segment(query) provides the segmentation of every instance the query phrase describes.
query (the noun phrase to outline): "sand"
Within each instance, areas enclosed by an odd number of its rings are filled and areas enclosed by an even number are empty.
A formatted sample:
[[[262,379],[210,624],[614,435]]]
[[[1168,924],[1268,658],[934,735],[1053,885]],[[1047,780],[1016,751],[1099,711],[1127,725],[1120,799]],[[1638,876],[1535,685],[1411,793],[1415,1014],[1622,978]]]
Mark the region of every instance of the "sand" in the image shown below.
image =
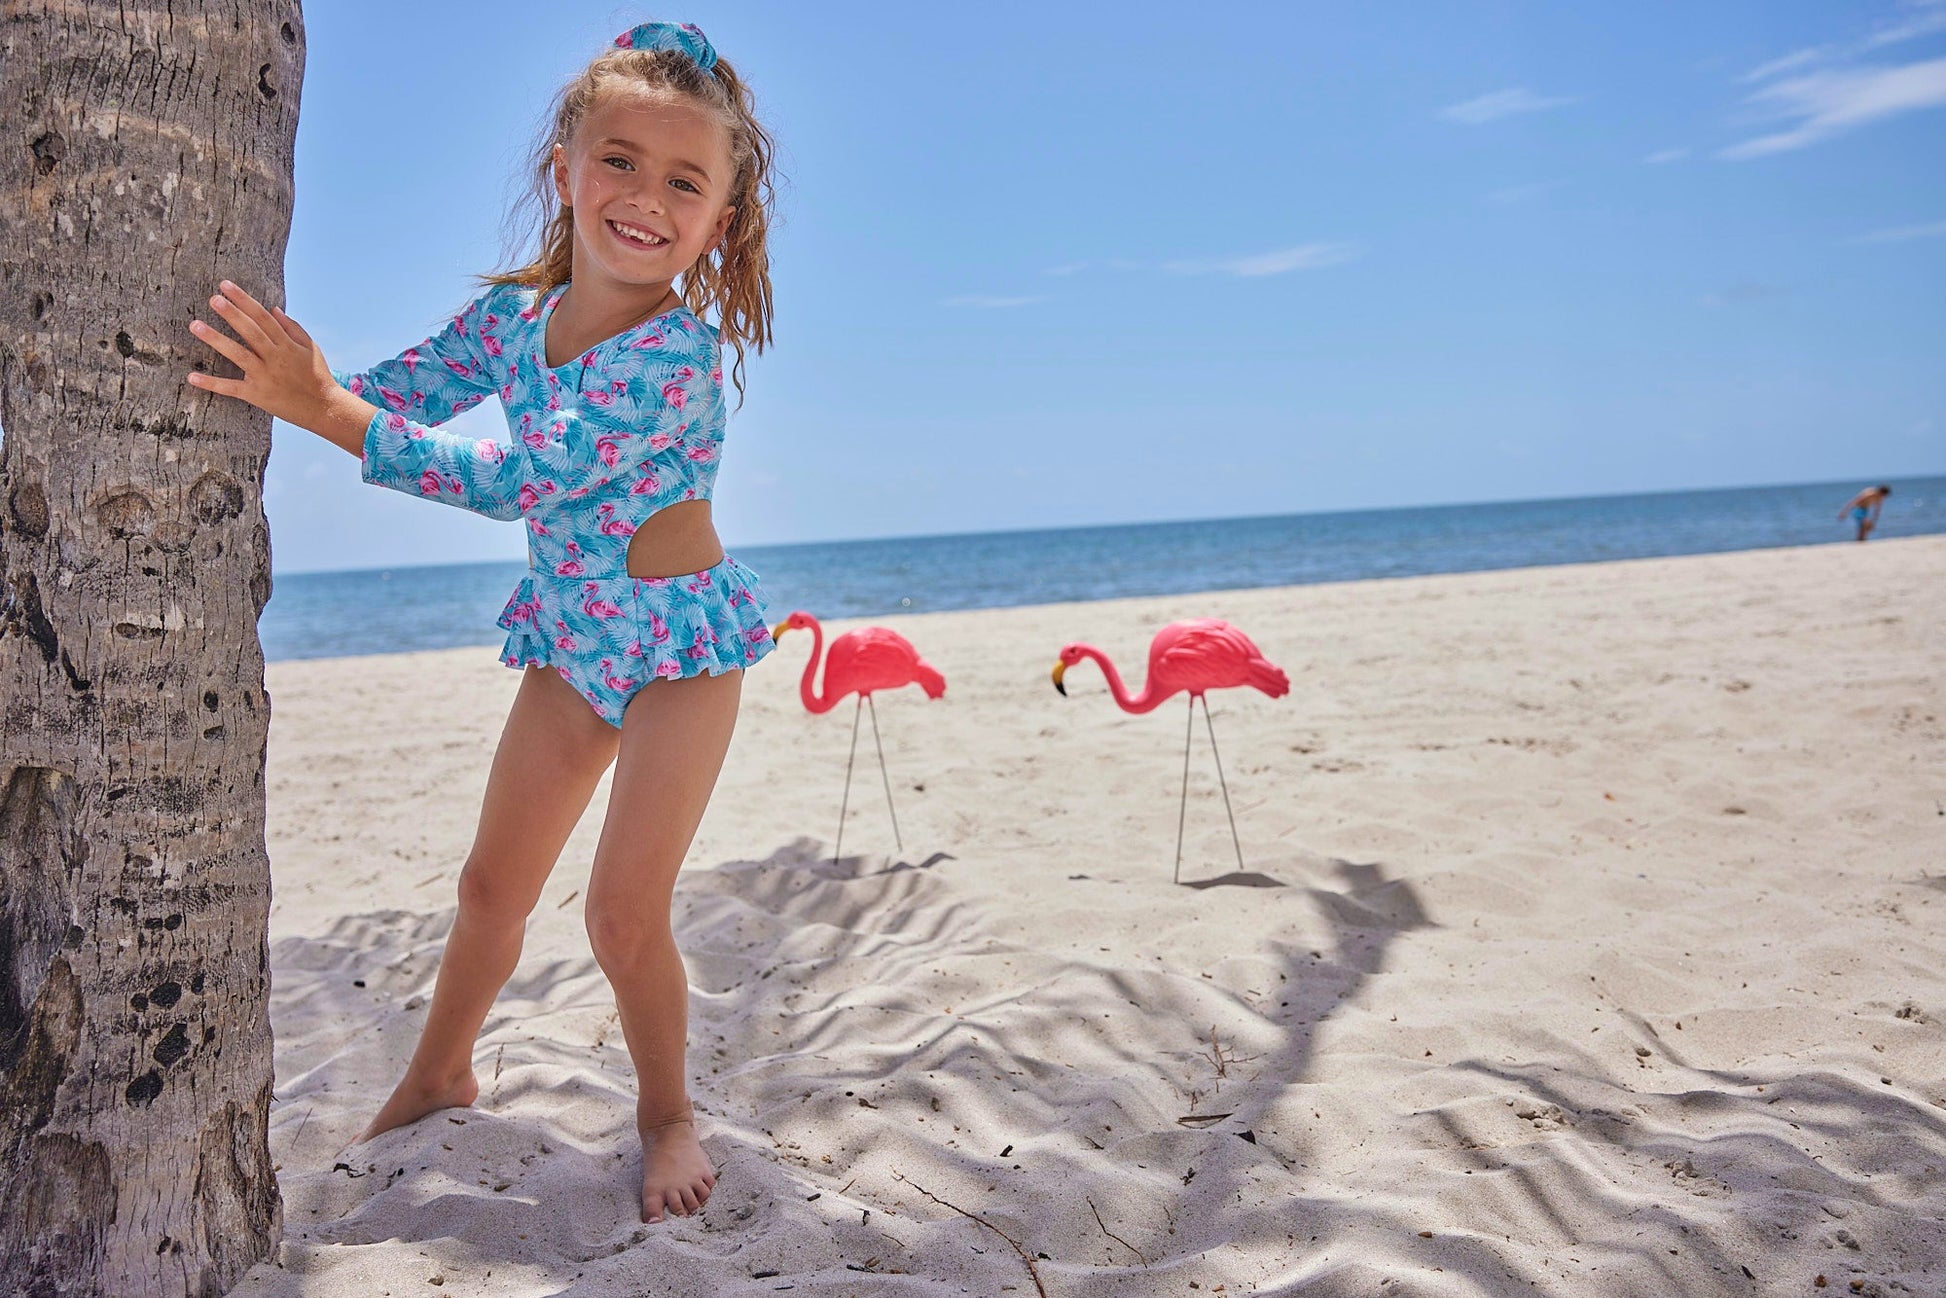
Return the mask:
[[[1234,1295],[1719,1295],[1946,1294],[1946,537],[1751,553],[905,617],[895,623],[950,680],[941,702],[908,690],[879,703],[905,849],[896,851],[866,732],[841,863],[830,860],[851,715],[807,716],[795,693],[809,638],[793,635],[748,679],[736,743],[677,890],[677,934],[691,976],[691,1091],[720,1181],[699,1217],[640,1224],[632,1071],[579,906],[606,792],[589,809],[530,922],[525,954],[478,1042],[481,1097],[333,1160],[398,1079],[424,1013],[492,750],[517,678],[485,649],[273,664],[269,786],[277,1100],[271,1121],[287,1241],[235,1291],[247,1295]],[[1233,620],[1292,676],[1286,699],[1228,690],[1212,709],[1248,868],[1240,879],[1201,721],[1192,766],[1184,882],[1171,884],[1186,704],[1126,716],[1085,664],[1059,698],[1047,676],[1064,641],[1091,640],[1141,679],[1148,637],[1167,620],[1204,614]]]

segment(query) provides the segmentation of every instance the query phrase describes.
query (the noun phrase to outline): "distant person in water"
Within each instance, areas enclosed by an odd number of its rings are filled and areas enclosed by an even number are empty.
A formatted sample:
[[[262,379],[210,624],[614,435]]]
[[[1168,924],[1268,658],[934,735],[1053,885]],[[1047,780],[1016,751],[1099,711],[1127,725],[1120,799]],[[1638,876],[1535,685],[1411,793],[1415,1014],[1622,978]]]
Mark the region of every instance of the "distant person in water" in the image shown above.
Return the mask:
[[[1848,515],[1857,526],[1856,541],[1864,542],[1877,525],[1884,500],[1892,493],[1891,486],[1882,484],[1864,490],[1854,496],[1840,512],[1838,517],[1842,520]]]

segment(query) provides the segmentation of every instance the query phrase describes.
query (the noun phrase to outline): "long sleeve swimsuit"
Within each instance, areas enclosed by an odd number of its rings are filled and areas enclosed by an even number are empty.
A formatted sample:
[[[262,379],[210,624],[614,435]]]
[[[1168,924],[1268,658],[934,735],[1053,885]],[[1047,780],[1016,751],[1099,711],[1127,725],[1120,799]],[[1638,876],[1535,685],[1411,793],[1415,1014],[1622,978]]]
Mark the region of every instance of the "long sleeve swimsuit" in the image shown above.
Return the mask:
[[[636,578],[625,572],[629,538],[650,514],[679,501],[711,497],[726,418],[717,332],[684,306],[645,320],[555,368],[546,365],[545,324],[567,285],[543,294],[532,286],[496,285],[481,293],[435,336],[363,372],[332,371],[339,385],[379,407],[363,441],[363,480],[498,519],[525,521],[530,565],[497,621],[507,634],[501,657],[509,667],[551,666],[617,728],[628,703],[648,681],[740,669],[760,660],[773,647],[757,576],[727,556],[713,568],[677,577]],[[435,427],[491,395],[500,397],[513,441],[461,436]]]

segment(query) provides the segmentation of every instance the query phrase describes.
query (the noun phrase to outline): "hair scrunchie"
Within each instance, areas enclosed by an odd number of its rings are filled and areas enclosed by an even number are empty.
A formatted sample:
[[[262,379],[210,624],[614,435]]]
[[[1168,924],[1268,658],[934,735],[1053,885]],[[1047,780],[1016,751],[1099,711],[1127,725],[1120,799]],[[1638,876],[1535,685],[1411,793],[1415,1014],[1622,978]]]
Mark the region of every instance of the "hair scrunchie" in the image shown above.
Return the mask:
[[[717,52],[698,26],[687,23],[648,22],[635,26],[617,37],[614,44],[618,47],[650,51],[675,51],[685,54],[704,71],[710,71],[717,62]]]

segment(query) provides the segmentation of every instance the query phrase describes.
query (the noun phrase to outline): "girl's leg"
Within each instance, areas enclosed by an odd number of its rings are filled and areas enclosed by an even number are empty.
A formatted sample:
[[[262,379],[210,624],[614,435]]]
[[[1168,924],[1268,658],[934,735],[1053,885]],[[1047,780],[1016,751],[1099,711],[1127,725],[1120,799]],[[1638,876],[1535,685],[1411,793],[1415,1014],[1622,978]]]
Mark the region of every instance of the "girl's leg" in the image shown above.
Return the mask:
[[[458,880],[458,912],[445,945],[426,1022],[409,1068],[388,1101],[354,1143],[446,1107],[471,1105],[479,1090],[471,1067],[472,1047],[496,995],[515,968],[524,938],[524,925],[566,841],[619,747],[620,734],[552,670],[527,667],[492,763],[474,843]]]
[[[641,689],[626,711],[608,810],[591,874],[585,916],[595,956],[614,987],[625,1040],[636,1069],[639,1088],[637,1123],[644,1150],[642,1220],[659,1221],[666,1212],[689,1216],[708,1198],[716,1173],[697,1140],[684,1080],[688,982],[670,925],[674,882],[708,802],[730,742],[740,696],[741,670],[718,675],[654,681]]]

